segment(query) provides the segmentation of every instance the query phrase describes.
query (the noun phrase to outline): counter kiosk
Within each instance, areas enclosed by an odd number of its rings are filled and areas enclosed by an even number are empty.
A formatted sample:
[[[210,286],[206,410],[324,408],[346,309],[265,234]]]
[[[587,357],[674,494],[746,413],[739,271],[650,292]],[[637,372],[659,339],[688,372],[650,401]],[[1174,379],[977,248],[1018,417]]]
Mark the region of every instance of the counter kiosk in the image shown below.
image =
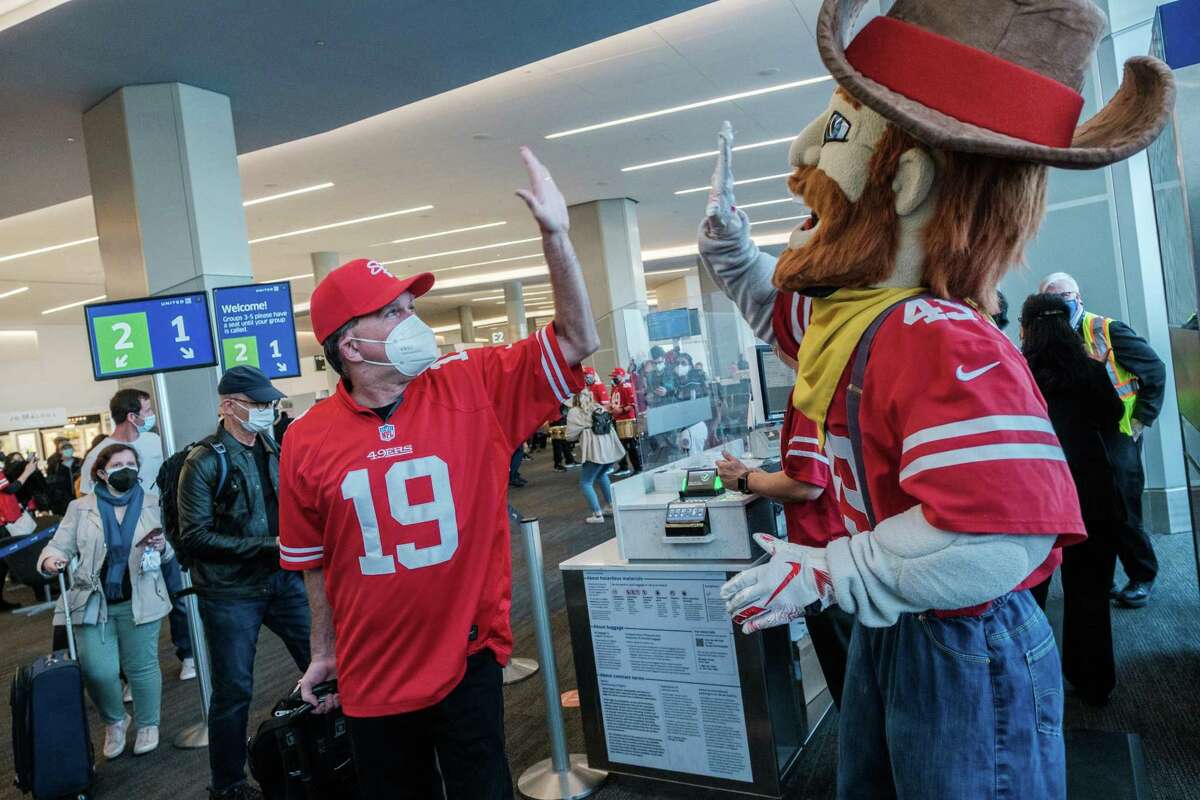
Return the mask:
[[[747,636],[734,627],[718,594],[722,583],[765,556],[750,539],[753,532],[780,530],[780,516],[769,500],[724,490],[712,469],[721,447],[614,484],[613,504],[617,536],[561,564],[588,762],[592,767],[616,773],[773,798],[782,797],[784,779],[832,705],[803,623],[773,628]],[[746,446],[737,441],[723,448],[742,458]]]

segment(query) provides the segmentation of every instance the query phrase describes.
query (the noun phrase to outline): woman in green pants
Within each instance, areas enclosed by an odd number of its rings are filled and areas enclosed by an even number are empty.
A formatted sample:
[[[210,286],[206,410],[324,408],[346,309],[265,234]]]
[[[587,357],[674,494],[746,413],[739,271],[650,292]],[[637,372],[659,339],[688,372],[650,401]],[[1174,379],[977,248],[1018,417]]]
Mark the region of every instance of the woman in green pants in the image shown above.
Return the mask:
[[[39,557],[40,569],[49,576],[62,571],[74,558],[78,560],[65,601],[77,633],[79,657],[87,689],[106,727],[104,754],[109,760],[124,753],[130,718],[125,712],[119,675],[123,670],[130,684],[138,731],[133,754],[146,754],[158,746],[162,680],[158,657],[160,621],[172,608],[160,565],[174,556],[161,531],[158,496],[144,492],[138,480],[139,458],[129,445],[115,444],[100,452],[92,469],[95,493],[71,501],[55,535]],[[64,609],[60,603],[54,623],[65,624]]]

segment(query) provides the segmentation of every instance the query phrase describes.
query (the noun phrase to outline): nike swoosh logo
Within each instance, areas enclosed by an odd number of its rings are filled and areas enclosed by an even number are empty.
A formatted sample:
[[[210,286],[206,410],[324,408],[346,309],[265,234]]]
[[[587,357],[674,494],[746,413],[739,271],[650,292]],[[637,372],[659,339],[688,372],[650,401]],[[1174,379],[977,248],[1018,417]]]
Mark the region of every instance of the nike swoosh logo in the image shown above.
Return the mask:
[[[970,381],[982,375],[999,365],[999,360],[986,365],[978,369],[970,371],[965,371],[963,365],[958,366],[956,372],[957,379],[964,382]]]
[[[801,564],[794,562],[789,562],[790,568],[789,572],[780,583],[772,594],[763,605],[769,606],[772,601],[782,592],[799,573],[801,569]]]

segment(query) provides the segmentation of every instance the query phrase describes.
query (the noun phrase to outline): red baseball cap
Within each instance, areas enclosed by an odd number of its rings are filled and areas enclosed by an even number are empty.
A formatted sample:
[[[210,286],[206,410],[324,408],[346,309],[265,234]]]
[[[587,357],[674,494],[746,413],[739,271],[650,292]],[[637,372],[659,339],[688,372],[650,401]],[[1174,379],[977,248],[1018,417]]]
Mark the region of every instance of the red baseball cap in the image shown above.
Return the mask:
[[[317,285],[310,299],[310,315],[316,339],[321,343],[341,326],[353,318],[371,313],[390,303],[407,290],[417,298],[428,292],[434,284],[434,276],[429,272],[398,278],[376,261],[365,259],[356,259],[340,266],[331,272]]]
[[[616,378],[617,377],[627,377],[627,373],[625,369],[618,366],[613,369],[610,374],[610,377]]]

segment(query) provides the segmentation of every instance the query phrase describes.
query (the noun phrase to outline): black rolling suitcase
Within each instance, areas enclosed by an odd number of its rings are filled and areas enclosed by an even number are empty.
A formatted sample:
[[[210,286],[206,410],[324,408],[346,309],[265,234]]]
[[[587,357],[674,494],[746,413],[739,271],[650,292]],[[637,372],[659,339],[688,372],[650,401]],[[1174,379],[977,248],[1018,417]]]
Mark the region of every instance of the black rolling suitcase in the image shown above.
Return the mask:
[[[267,800],[354,800],[357,786],[349,735],[341,708],[326,714],[311,714],[312,706],[300,699],[298,687],[293,693],[279,702],[248,743],[248,757],[251,773],[258,782]],[[315,686],[315,693],[320,699],[337,692],[336,680]]]
[[[13,679],[10,696],[15,774],[15,783],[20,790],[33,795],[34,800],[86,800],[91,797],[94,774],[94,755],[90,738],[82,675],[78,661],[73,629],[68,615],[66,624],[69,651],[60,651],[38,658],[30,665],[19,669]],[[66,603],[66,584],[61,572],[59,580],[63,598]]]

